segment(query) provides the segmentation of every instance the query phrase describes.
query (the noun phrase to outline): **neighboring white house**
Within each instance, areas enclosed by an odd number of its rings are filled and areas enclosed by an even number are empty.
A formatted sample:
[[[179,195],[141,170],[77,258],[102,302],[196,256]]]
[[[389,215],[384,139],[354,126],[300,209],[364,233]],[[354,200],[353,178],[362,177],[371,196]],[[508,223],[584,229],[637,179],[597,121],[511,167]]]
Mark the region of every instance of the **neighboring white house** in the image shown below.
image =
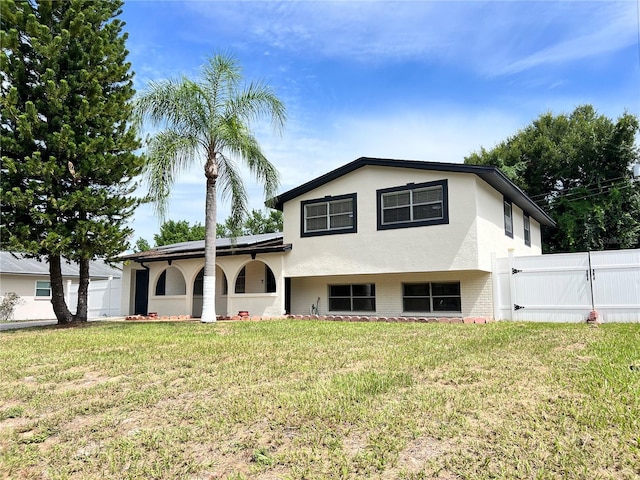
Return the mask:
[[[51,288],[48,264],[20,254],[0,251],[0,298],[10,292],[14,292],[21,297],[21,303],[15,308],[14,320],[42,319],[53,319],[55,316],[51,302]],[[119,268],[112,267],[102,261],[93,261],[90,265],[89,316],[119,315],[120,303],[115,301],[111,302],[111,298],[116,295],[120,296],[120,284],[122,272]],[[70,310],[74,312],[76,307],[79,272],[78,265],[63,261],[61,266],[65,288],[65,299]],[[92,303],[92,288],[95,284],[95,290],[95,299]]]
[[[541,225],[554,226],[553,220],[495,167],[417,161],[361,158],[276,197],[274,206],[283,212],[284,233],[217,241],[216,308],[218,315],[234,315],[243,310],[257,316],[276,316],[284,314],[309,314],[311,305],[317,306],[319,315],[475,317],[494,318],[491,274],[492,254],[505,257],[510,250],[517,255],[539,255],[541,251]],[[122,311],[132,313],[156,312],[161,315],[200,315],[202,306],[202,280],[204,260],[204,242],[186,242],[127,256],[132,262],[124,267]]]

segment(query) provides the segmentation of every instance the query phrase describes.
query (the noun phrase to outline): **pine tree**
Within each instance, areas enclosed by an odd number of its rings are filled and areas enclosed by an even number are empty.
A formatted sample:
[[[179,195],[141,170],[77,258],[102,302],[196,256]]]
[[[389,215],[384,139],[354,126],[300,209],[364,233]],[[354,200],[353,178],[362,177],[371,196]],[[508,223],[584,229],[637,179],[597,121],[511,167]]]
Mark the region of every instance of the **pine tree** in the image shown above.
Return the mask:
[[[0,240],[3,249],[28,253],[49,263],[53,308],[59,323],[86,321],[90,261],[99,257],[110,258],[125,250],[132,231],[125,224],[139,202],[132,194],[136,187],[134,179],[141,173],[142,160],[133,153],[140,146],[136,131],[129,124],[133,86],[125,45],[127,34],[122,32],[123,22],[118,19],[123,1],[117,0],[100,1],[74,0],[56,2],[35,0],[27,1],[1,0],[0,5],[1,44],[0,59],[2,75],[0,87],[2,161],[0,187],[2,236]],[[80,265],[80,282],[76,315],[71,314],[64,299],[61,265],[65,258]]]

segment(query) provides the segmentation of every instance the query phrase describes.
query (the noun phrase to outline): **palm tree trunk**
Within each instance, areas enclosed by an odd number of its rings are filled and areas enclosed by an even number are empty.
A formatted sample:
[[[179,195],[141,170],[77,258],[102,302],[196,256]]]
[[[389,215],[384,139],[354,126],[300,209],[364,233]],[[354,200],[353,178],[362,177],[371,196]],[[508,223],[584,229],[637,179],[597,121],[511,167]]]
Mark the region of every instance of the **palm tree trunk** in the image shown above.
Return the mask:
[[[203,306],[201,320],[203,322],[210,323],[216,321],[215,303],[216,297],[216,235],[216,213],[217,208],[216,199],[216,177],[207,176],[205,215],[205,260],[203,284]]]

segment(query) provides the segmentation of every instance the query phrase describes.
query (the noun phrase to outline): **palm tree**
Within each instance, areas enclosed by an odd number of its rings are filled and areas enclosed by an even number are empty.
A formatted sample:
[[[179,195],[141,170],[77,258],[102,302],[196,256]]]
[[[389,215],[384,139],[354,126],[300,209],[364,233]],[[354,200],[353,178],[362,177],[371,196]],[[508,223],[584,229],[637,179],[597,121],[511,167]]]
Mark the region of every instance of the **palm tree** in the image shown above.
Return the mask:
[[[220,186],[221,197],[231,199],[231,217],[238,225],[247,212],[247,195],[237,161],[244,163],[257,181],[263,184],[266,198],[274,196],[279,183],[277,170],[266,158],[256,138],[249,127],[252,121],[269,117],[275,129],[282,130],[286,117],[286,109],[270,87],[261,82],[253,82],[246,86],[242,84],[243,79],[241,69],[236,58],[228,54],[215,54],[203,68],[200,78],[195,82],[187,78],[149,83],[147,88],[137,99],[135,105],[136,120],[140,123],[146,120],[151,126],[161,129],[148,140],[146,156],[147,161],[145,174],[149,185],[149,194],[160,217],[165,217],[169,194],[178,174],[188,168],[195,162],[202,162],[206,179],[205,256],[202,322],[216,322],[215,301],[216,225],[217,191]]]

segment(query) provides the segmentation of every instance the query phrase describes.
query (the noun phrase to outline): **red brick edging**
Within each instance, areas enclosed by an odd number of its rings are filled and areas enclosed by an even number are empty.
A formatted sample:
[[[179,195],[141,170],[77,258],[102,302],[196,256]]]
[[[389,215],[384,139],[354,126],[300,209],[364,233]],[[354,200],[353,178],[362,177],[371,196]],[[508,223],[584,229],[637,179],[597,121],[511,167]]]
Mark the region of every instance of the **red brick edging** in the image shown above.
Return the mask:
[[[249,317],[243,317],[237,316],[218,316],[216,320],[225,321],[256,321],[282,319],[301,320],[337,321],[354,322],[423,323],[450,323],[481,324],[492,323],[494,319],[483,317],[387,317],[363,316],[355,316],[293,315],[273,317],[261,317],[257,316]],[[164,316],[152,315],[148,316],[136,315],[126,316],[126,320],[141,321],[168,321],[191,320],[197,320],[189,315],[169,316]]]

